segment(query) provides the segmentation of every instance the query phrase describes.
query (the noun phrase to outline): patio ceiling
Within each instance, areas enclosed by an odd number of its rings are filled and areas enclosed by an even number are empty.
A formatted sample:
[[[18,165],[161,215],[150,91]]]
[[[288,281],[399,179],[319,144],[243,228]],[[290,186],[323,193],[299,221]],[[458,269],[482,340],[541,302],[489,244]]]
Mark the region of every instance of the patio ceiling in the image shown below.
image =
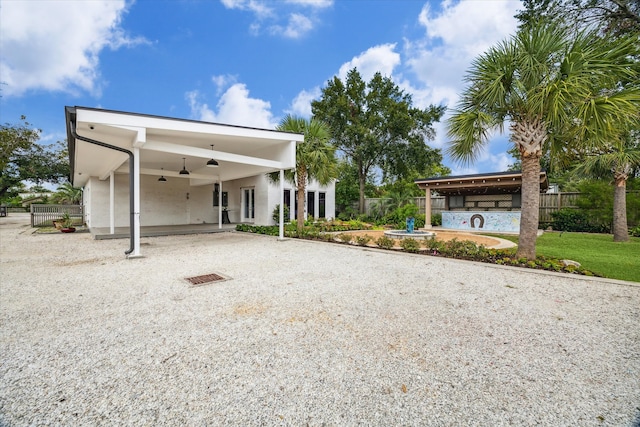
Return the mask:
[[[104,180],[112,173],[129,173],[127,154],[73,138],[70,126],[73,121],[78,135],[131,151],[139,148],[140,174],[190,179],[190,185],[201,185],[241,178],[295,167],[295,145],[303,141],[303,135],[277,131],[219,124],[82,107],[65,107],[72,179],[74,186],[83,186],[92,175]],[[207,167],[206,162],[212,158],[216,159],[220,166],[215,168]],[[179,175],[184,158],[189,175]]]

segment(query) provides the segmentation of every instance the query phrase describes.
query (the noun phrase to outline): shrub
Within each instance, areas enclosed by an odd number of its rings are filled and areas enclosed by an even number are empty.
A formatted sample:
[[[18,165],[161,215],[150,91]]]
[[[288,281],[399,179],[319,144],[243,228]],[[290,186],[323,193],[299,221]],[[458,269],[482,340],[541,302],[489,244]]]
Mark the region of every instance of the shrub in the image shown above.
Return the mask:
[[[280,208],[280,204],[277,204],[274,209],[272,213],[272,218],[275,222],[277,225],[279,222]],[[287,223],[290,221],[290,214],[289,207],[285,204],[283,213],[284,217],[284,222]]]
[[[441,226],[442,224],[442,214],[440,213],[436,213],[438,214],[432,214],[431,217],[431,224],[434,226]]]
[[[407,251],[408,252],[415,253],[419,252],[420,248],[420,243],[416,240],[412,238],[405,238],[401,240],[400,244],[403,250]]]
[[[425,237],[423,243],[424,247],[435,254],[435,253],[439,253],[441,252],[444,245],[443,242],[439,241],[434,237]]]
[[[405,218],[403,219],[414,217],[418,214],[419,209],[418,206],[412,203],[410,203],[405,205],[397,209],[401,212],[399,213]]]
[[[387,236],[382,235],[374,242],[381,248],[386,249],[390,249],[394,246],[395,242],[395,240]]]
[[[640,237],[640,225],[638,226],[636,226],[636,227],[629,230],[629,234],[634,237]]]
[[[353,235],[348,233],[341,233],[335,236],[340,241],[344,243],[349,243],[352,241]]]
[[[610,227],[606,225],[592,223],[585,211],[577,209],[567,208],[564,208],[552,213],[553,225],[554,230],[573,232],[585,232],[606,233],[610,233]]]
[[[372,237],[368,235],[359,235],[361,236],[356,236],[356,243],[361,246],[365,246],[371,241]]]

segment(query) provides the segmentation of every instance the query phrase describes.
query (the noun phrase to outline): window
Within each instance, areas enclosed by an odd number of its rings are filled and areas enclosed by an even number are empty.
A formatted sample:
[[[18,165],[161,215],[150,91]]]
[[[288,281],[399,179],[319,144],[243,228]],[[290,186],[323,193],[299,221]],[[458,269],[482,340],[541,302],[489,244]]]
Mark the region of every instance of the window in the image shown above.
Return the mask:
[[[512,195],[512,207],[515,208],[521,208],[521,193],[516,193]]]
[[[218,208],[219,204],[219,191],[214,191],[213,194],[213,206]],[[222,193],[222,203],[223,207],[228,207],[228,192],[224,191]]]
[[[455,195],[457,196],[449,196],[449,208],[460,208],[464,207],[464,196],[460,195]]]
[[[308,216],[314,217],[315,219],[315,192],[308,192],[307,195],[307,210]]]
[[[244,220],[249,221],[253,221],[255,217],[255,204],[254,206],[255,199],[255,193],[254,188],[247,188],[243,190],[243,208]]]
[[[284,205],[291,211],[291,190],[287,189],[286,188],[283,192]]]
[[[319,192],[319,196],[318,211],[318,217],[321,218],[325,218],[326,216],[326,193],[324,192]]]

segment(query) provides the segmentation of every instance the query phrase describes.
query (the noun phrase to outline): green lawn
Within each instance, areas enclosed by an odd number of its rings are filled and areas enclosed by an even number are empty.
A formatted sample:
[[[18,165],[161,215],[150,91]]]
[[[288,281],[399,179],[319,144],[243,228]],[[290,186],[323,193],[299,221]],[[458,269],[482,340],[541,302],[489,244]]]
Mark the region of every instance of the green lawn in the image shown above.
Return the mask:
[[[546,232],[537,238],[536,249],[538,255],[563,259],[570,259],[580,262],[583,268],[601,274],[605,277],[630,281],[640,282],[640,238],[633,237],[627,242],[613,242],[613,235],[603,234]],[[517,242],[518,236],[500,236],[500,237]]]

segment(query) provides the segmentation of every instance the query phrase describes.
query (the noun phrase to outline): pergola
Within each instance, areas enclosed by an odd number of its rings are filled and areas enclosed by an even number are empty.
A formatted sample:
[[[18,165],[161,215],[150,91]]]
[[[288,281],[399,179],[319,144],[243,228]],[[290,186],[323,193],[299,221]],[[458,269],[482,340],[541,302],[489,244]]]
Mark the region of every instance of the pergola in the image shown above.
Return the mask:
[[[282,198],[285,170],[294,168],[296,163],[296,145],[304,140],[304,135],[272,130],[237,126],[76,106],[65,108],[66,124],[72,184],[79,187],[85,185],[91,176],[103,180],[110,179],[110,207],[111,229],[114,229],[114,174],[129,174],[131,248],[126,252],[129,257],[140,256],[140,175],[151,175],[189,180],[191,186],[218,184],[219,188],[220,206],[222,206],[222,183],[226,181],[272,172],[280,171],[280,193]],[[283,237],[283,200],[280,200],[280,237]],[[208,167],[207,162],[212,159],[218,161],[216,167]],[[189,173],[182,173],[185,163],[189,168]],[[222,210],[219,210],[219,224],[222,224]]]
[[[430,221],[431,215],[431,196],[432,192],[436,192],[440,195],[445,196],[445,209],[449,209],[449,197],[454,196],[514,194],[520,194],[522,185],[522,172],[506,172],[466,175],[419,179],[414,181],[420,189],[426,190],[425,214],[426,216],[425,228],[432,228]],[[548,182],[546,172],[540,172],[540,190],[545,192],[548,187]]]

